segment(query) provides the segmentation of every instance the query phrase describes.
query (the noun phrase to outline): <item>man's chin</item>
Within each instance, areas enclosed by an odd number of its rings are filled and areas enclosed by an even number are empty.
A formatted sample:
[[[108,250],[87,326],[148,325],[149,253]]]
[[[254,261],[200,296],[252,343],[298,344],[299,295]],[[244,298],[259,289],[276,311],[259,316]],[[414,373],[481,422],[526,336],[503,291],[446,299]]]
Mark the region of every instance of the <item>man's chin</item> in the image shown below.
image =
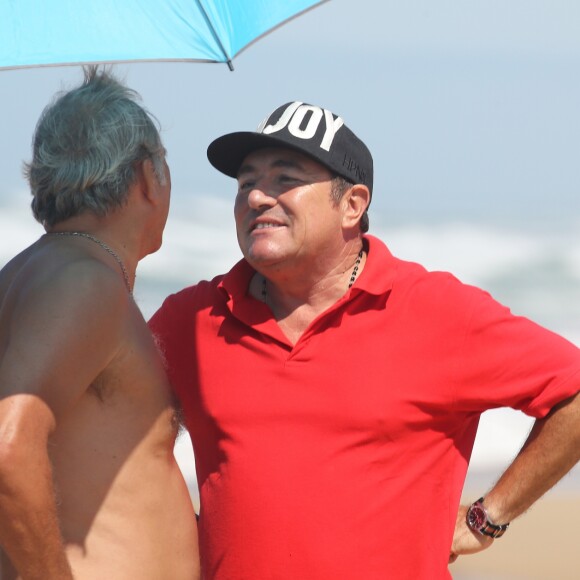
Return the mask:
[[[272,266],[281,262],[284,260],[284,254],[278,250],[257,248],[250,248],[247,252],[242,251],[243,254],[247,262],[253,267],[257,269],[260,268]]]

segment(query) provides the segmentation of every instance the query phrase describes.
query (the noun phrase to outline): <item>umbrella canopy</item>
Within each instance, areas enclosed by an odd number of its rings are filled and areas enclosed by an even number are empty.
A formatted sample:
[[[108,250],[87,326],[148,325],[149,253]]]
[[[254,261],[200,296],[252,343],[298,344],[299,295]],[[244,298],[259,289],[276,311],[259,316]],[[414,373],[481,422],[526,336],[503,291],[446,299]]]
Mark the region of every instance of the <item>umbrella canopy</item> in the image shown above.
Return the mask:
[[[144,61],[194,61],[227,63],[233,71],[231,60],[251,43],[286,21],[323,2],[308,0],[51,0],[45,3],[34,0],[0,0],[0,68],[16,68],[47,65]]]

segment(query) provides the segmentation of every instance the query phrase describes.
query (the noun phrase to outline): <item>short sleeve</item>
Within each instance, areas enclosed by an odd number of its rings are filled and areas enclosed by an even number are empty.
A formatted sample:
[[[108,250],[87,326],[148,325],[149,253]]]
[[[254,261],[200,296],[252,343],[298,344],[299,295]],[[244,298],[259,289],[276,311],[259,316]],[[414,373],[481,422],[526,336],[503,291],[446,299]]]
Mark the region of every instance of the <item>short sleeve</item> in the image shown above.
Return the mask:
[[[510,310],[496,301],[487,293],[472,287],[466,287],[471,296],[472,309],[462,346],[457,387],[457,404],[460,409],[482,411],[499,407],[511,407],[538,418],[545,416],[554,405],[578,392],[580,388],[580,349],[564,338],[524,317],[513,315]]]

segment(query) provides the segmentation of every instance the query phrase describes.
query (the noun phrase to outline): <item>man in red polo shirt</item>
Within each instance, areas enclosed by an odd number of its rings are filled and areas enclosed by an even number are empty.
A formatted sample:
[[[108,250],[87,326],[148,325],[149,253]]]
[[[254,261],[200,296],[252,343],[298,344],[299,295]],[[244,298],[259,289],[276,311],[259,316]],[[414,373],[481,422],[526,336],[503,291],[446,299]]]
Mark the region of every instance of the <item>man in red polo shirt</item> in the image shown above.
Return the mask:
[[[580,450],[580,351],[570,342],[509,311],[480,289],[462,284],[450,274],[426,271],[422,266],[396,259],[381,241],[366,234],[373,179],[372,154],[337,114],[295,101],[279,107],[253,132],[231,133],[215,140],[207,151],[212,165],[238,181],[235,214],[238,239],[244,258],[226,274],[188,288],[168,298],[150,322],[165,355],[168,372],[182,405],[194,448],[201,499],[200,540],[203,576],[222,579],[397,579],[427,580],[449,578],[448,563],[458,556],[487,548],[506,531],[508,522],[522,513],[578,461]],[[458,506],[480,415],[487,410],[505,405],[538,418],[525,448],[493,489],[471,506]]]

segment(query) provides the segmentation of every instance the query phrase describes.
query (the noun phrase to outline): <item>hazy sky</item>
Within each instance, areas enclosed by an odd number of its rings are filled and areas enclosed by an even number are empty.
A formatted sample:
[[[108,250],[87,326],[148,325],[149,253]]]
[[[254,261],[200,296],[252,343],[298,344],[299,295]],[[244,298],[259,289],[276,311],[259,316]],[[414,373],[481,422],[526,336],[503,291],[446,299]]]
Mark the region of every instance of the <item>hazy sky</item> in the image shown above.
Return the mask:
[[[514,225],[536,218],[553,227],[580,214],[580,73],[580,3],[574,0],[458,0],[432,1],[330,0],[251,46],[234,61],[236,69],[232,74],[225,65],[186,63],[133,64],[115,67],[128,84],[140,92],[147,107],[157,116],[163,128],[173,174],[175,199],[195,199],[196,195],[231,196],[235,184],[219,174],[206,162],[205,149],[210,141],[226,131],[253,129],[275,106],[294,99],[323,106],[341,115],[347,124],[367,142],[375,158],[375,193],[371,216],[376,222],[421,221],[457,216],[474,220],[485,216]],[[78,66],[0,72],[0,201],[28,195],[20,174],[21,160],[28,158],[32,131],[41,110],[57,89],[70,86],[81,78]]]

